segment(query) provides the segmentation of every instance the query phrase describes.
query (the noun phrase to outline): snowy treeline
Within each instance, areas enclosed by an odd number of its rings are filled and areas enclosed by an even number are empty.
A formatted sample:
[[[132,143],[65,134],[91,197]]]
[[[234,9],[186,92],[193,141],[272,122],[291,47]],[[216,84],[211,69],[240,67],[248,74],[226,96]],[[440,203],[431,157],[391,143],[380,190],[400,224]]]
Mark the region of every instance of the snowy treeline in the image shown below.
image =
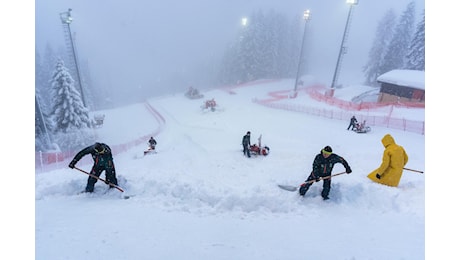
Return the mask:
[[[56,144],[60,149],[75,147],[93,141],[87,130],[91,127],[90,111],[107,107],[110,103],[112,92],[102,87],[92,86],[88,63],[83,63],[80,73],[82,87],[76,87],[75,82],[75,66],[66,67],[66,64],[75,64],[61,48],[57,53],[48,44],[43,55],[36,49],[36,56],[35,73],[36,77],[35,86],[36,103],[35,122],[36,151],[44,151],[50,149],[56,149]],[[241,83],[260,79],[273,78],[293,78],[299,69],[302,76],[305,66],[298,67],[303,34],[309,31],[303,28],[300,15],[290,20],[287,15],[272,10],[265,12],[260,10],[253,13],[247,18],[247,22],[241,29],[220,59],[210,62],[213,73],[209,73],[211,69],[201,69],[200,73],[206,75],[210,86],[217,86]],[[414,33],[415,15],[415,3],[411,1],[398,20],[396,13],[391,9],[385,13],[376,30],[374,41],[369,53],[368,61],[362,70],[366,76],[366,85],[375,85],[377,76],[394,69],[409,69],[424,70],[424,42],[425,18],[424,14]]]
[[[377,77],[389,71],[397,69],[402,69],[425,70],[425,13],[422,18],[417,27],[414,34],[415,12],[415,2],[410,2],[405,10],[396,23],[396,15],[393,9],[388,10],[380,21],[377,28],[372,46],[369,52],[368,61],[363,68],[366,80],[365,85],[377,85],[376,81]]]

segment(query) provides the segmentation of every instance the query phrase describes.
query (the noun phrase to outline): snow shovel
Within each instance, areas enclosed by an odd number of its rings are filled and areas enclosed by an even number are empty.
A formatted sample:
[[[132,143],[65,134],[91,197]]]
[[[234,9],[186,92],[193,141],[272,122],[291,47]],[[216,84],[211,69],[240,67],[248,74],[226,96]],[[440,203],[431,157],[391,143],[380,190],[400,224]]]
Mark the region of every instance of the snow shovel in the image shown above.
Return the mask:
[[[287,185],[278,184],[278,188],[279,186],[280,188],[288,191],[292,191],[292,192],[297,190],[298,188],[297,186]],[[343,174],[347,173],[346,172],[343,172],[339,173],[330,175],[332,176],[321,177],[320,180],[330,179],[330,178]],[[311,180],[304,183],[308,183],[311,184],[317,181],[315,180]]]

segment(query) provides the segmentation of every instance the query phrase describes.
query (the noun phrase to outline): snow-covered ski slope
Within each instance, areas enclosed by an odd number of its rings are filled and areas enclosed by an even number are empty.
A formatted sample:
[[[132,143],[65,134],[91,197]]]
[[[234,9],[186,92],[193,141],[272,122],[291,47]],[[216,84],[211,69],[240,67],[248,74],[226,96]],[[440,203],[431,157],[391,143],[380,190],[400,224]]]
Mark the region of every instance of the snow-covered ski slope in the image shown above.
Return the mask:
[[[365,176],[380,165],[383,148],[380,140],[387,133],[392,134],[398,144],[403,145],[409,156],[408,168],[425,171],[425,135],[378,127],[373,127],[371,133],[361,134],[346,130],[349,121],[334,120],[302,113],[270,108],[253,103],[253,99],[264,99],[269,91],[290,89],[293,84],[292,80],[245,86],[228,91],[218,90],[202,91],[204,99],[189,100],[182,93],[145,100],[164,120],[157,120],[143,103],[105,111],[106,119],[102,128],[96,129],[99,140],[113,146],[130,142],[144,136],[155,134],[157,154],[142,156],[148,141],[114,156],[116,171],[126,195],[135,195],[124,201],[119,191],[112,190],[106,194],[76,194],[85,187],[87,176],[64,165],[59,169],[37,173],[35,179],[35,259],[252,259],[425,259],[425,177],[429,172],[423,174],[405,171],[398,188],[387,187],[372,182]],[[277,184],[299,185],[308,177],[315,156],[326,144],[347,160],[354,172],[332,178],[331,200],[323,201],[320,195],[322,182],[314,183],[304,198],[293,192],[280,189]],[[270,155],[249,158],[243,157],[241,141],[247,130],[252,132],[252,144],[262,134],[262,144],[270,147]],[[281,101],[328,107],[300,93],[298,98]],[[424,120],[424,110],[400,110],[396,112],[416,120]],[[199,108],[207,98],[214,98],[220,109],[213,112]],[[95,190],[103,191],[108,186],[98,182]],[[343,166],[336,164],[333,174],[343,171]],[[90,170],[90,164],[77,164],[81,169]]]

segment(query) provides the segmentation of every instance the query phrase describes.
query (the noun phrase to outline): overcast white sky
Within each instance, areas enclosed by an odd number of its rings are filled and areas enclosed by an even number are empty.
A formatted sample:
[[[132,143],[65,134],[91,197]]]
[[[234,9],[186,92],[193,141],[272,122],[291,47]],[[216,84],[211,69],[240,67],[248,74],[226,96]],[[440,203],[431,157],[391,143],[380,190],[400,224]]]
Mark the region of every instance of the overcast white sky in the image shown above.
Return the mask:
[[[74,20],[71,25],[78,51],[79,58],[87,60],[91,70],[91,77],[96,85],[110,84],[111,88],[125,88],[170,87],[170,82],[165,79],[172,73],[186,73],[202,63],[212,58],[219,58],[227,44],[234,39],[239,28],[241,18],[259,10],[267,11],[273,9],[292,17],[298,16],[300,25],[303,26],[302,14],[304,10],[310,9],[309,34],[307,38],[308,67],[312,74],[330,84],[335,66],[349,8],[345,0],[313,1],[288,0],[284,1],[243,0],[229,1],[222,0],[176,1],[152,1],[144,0],[131,2],[106,0],[93,1],[46,0],[48,1],[36,1],[35,25],[37,47],[42,50],[47,43],[57,46],[63,45],[64,34],[59,14],[71,7]],[[410,0],[371,1],[362,0],[355,6],[348,39],[348,52],[344,59],[339,81],[346,83],[362,81],[361,68],[366,63],[368,53],[378,21],[389,8],[394,8],[398,17],[406,7]],[[416,20],[420,20],[425,1],[416,0],[417,15]],[[196,85],[192,76],[190,76],[190,85]]]

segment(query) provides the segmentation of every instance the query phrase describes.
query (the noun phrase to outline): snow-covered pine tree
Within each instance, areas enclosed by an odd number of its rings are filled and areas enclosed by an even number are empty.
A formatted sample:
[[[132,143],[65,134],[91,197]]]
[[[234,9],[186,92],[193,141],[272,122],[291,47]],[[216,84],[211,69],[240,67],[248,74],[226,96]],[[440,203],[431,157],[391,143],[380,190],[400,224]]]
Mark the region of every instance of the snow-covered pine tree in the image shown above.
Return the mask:
[[[395,24],[396,16],[394,9],[389,9],[384,15],[378,24],[375,34],[373,43],[368,55],[368,61],[364,67],[363,66],[363,70],[365,77],[365,84],[371,86],[377,86],[376,78],[382,74],[381,66],[383,62],[383,58],[388,48],[389,42],[393,34]]]
[[[88,131],[91,127],[91,122],[88,109],[84,106],[80,94],[74,86],[74,81],[64,64],[63,59],[58,59],[51,81],[51,84],[53,96],[53,100],[51,116],[54,124],[53,131],[55,134],[55,138],[61,149],[65,148],[69,149],[82,146],[87,144],[93,142],[92,133]]]
[[[58,60],[51,82],[53,94],[53,99],[52,114],[55,124],[55,131],[60,132],[68,132],[75,129],[90,128],[91,126],[91,121],[89,118],[89,111],[84,106],[80,94],[74,86],[74,81],[64,64],[63,60]]]
[[[410,45],[409,52],[406,58],[407,60],[406,67],[407,69],[425,71],[425,12],[423,12],[423,16],[422,20],[418,23],[415,34]]]
[[[385,55],[383,61],[381,68],[381,74],[382,74],[395,69],[403,69],[405,65],[405,58],[408,52],[409,47],[411,42],[411,38],[413,34],[414,25],[415,17],[415,2],[411,1],[407,6],[405,10],[401,16],[398,23]]]

